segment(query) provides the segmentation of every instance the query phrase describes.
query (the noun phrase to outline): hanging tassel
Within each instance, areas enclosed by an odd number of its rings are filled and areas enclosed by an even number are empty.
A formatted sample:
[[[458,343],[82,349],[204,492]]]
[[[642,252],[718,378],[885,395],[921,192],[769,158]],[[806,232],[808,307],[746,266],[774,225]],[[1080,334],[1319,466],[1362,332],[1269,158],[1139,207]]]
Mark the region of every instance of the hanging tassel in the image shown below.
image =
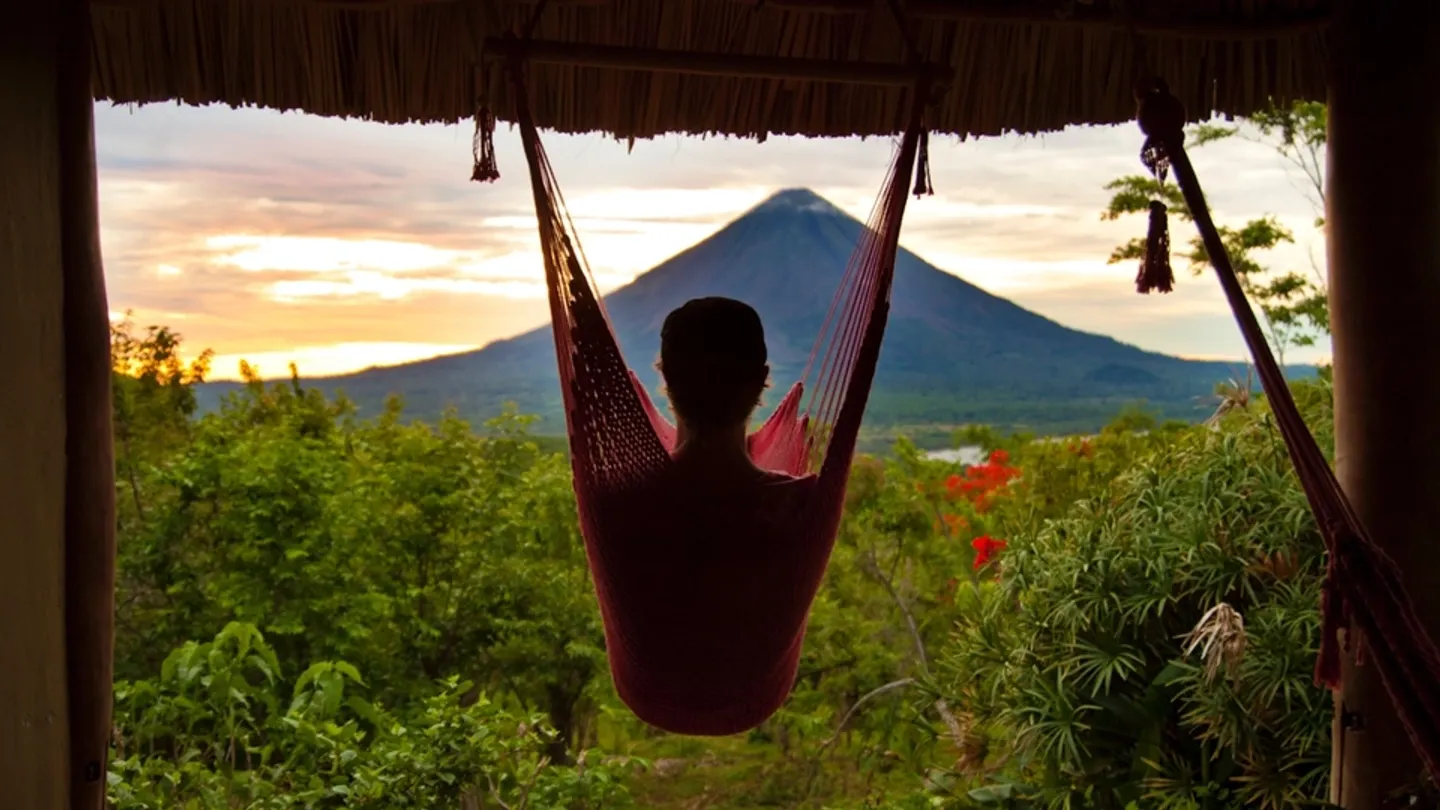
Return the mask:
[[[933,185],[931,181],[929,156],[928,151],[928,131],[921,130],[919,137],[913,194],[917,197],[924,196],[933,196]]]
[[[1170,95],[1163,80],[1155,78],[1136,86],[1137,116],[1142,130],[1147,136],[1140,154],[1141,161],[1162,187],[1166,182],[1170,167],[1170,159],[1163,137],[1182,137],[1186,114],[1182,105]],[[1167,207],[1159,199],[1152,199],[1149,205],[1150,218],[1145,248],[1136,282],[1138,292],[1144,295],[1156,290],[1164,294],[1173,290],[1174,278],[1170,260]]]
[[[493,182],[500,179],[493,142],[493,137],[496,123],[495,118],[488,106],[480,105],[475,116],[475,131],[472,141],[472,150],[473,164],[471,180],[477,182]]]
[[[1156,290],[1162,293],[1169,293],[1173,290],[1174,278],[1170,258],[1167,206],[1158,199],[1152,199],[1149,204],[1149,223],[1145,247],[1136,281],[1137,290],[1141,295]],[[1168,176],[1170,160],[1162,142],[1153,136],[1145,141],[1141,151],[1140,159],[1162,187]]]
[[[1149,226],[1145,248],[1136,281],[1138,293],[1147,294],[1154,290],[1167,294],[1173,290],[1174,277],[1170,262],[1170,251],[1167,208],[1160,200],[1151,200],[1149,207],[1150,211]]]

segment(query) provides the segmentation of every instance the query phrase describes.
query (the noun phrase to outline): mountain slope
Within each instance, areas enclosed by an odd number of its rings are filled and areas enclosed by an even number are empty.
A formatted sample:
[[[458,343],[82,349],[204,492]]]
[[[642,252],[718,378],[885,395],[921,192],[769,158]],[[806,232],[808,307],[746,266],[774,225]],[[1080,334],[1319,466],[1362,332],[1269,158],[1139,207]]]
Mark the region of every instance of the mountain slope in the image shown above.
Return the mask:
[[[1233,372],[1229,364],[1188,361],[1142,350],[1107,337],[1070,329],[940,271],[903,248],[897,262],[889,327],[867,419],[872,427],[983,422],[1048,429],[1081,429],[1101,423],[1126,403],[1145,399],[1171,416],[1203,415],[1194,401]],[[809,190],[793,189],[776,194],[703,241],[678,254],[605,298],[626,358],[652,390],[658,390],[657,357],[660,326],[667,312],[693,297],[722,294],[755,305],[765,323],[775,386],[785,388],[804,364],[863,225]],[[375,411],[388,393],[402,393],[413,416],[430,417],[449,404],[472,418],[496,413],[508,400],[542,417],[542,433],[563,431],[549,325],[472,352],[311,382],[326,390],[342,389],[367,412]],[[211,395],[228,387],[217,383]]]

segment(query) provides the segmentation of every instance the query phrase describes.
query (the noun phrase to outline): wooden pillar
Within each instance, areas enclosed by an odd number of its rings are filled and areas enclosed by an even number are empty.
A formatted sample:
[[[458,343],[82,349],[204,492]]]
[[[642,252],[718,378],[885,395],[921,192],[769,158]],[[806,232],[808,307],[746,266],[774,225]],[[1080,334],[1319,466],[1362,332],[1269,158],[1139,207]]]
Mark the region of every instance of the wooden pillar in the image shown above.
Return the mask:
[[[1440,47],[1440,2],[1378,3],[1371,0],[1336,0],[1329,95],[1327,220],[1329,283],[1334,360],[1337,474],[1368,529],[1403,569],[1406,588],[1433,638],[1440,638],[1440,424]],[[1421,767],[1396,719],[1387,695],[1374,669],[1347,661],[1337,702],[1331,800],[1351,810],[1409,806],[1386,796],[1416,783]]]
[[[90,0],[53,0],[58,10],[57,114],[59,129],[60,222],[62,251],[66,441],[65,520],[65,631],[69,725],[69,807],[73,810],[101,810],[105,806],[106,766],[111,731],[114,633],[115,529],[116,524],[108,300],[101,256],[92,87]]]
[[[0,680],[0,806],[41,810],[97,810],[102,806],[110,705],[114,541],[113,476],[109,408],[108,312],[99,253],[90,79],[88,1],[19,3],[0,28],[0,347],[5,357],[4,395],[0,397]]]
[[[0,591],[0,639],[6,664],[0,668],[0,806],[61,810],[68,802],[68,723],[64,645],[64,509],[65,443],[61,253],[57,95],[57,46],[46,4],[24,4],[16,17],[0,28],[0,230],[0,343],[7,361],[5,393],[0,398]]]

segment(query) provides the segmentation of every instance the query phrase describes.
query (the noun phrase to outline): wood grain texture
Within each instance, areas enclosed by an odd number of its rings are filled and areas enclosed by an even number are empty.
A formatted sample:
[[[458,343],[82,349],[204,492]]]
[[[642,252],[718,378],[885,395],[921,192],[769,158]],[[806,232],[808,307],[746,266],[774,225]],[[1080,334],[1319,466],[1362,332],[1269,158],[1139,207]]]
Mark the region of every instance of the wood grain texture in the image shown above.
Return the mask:
[[[64,615],[65,420],[62,255],[60,218],[55,7],[48,3],[26,3],[0,27],[0,323],[0,347],[6,360],[4,395],[0,397],[0,656],[0,807],[33,810],[61,810],[67,806],[68,748]]]
[[[112,704],[115,556],[114,456],[112,442],[111,383],[108,308],[100,245],[96,159],[91,90],[89,0],[55,0],[64,26],[58,33],[59,66],[57,89],[60,218],[62,245],[66,444],[65,521],[65,636],[68,684],[70,807],[74,810],[101,810],[104,806]]]
[[[1433,3],[1394,5],[1345,0],[1335,38],[1337,65],[1330,95],[1326,223],[1335,402],[1336,474],[1371,537],[1396,561],[1417,614],[1433,639],[1440,639],[1440,545],[1435,538],[1435,510],[1440,501],[1440,469],[1433,460],[1440,451],[1440,378],[1433,371],[1440,360],[1440,321],[1433,312],[1440,293],[1440,143],[1440,51],[1433,45],[1440,36],[1440,7]],[[1331,800],[1350,810],[1410,806],[1404,799],[1386,799],[1390,792],[1414,787],[1421,767],[1374,666],[1356,665],[1351,655],[1343,659],[1340,706],[1363,722],[1363,728],[1343,728],[1336,717]]]

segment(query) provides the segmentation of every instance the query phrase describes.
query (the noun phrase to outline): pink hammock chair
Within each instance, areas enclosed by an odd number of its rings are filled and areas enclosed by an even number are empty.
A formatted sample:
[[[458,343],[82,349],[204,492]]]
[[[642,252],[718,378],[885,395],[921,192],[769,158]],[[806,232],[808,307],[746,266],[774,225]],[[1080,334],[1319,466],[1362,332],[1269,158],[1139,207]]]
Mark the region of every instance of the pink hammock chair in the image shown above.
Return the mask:
[[[761,426],[747,437],[755,465],[793,477],[733,501],[713,493],[678,491],[669,474],[677,431],[658,411],[640,380],[627,366],[587,266],[530,111],[521,62],[511,62],[517,119],[530,173],[547,284],[582,533],[602,615],[611,670],[620,697],[646,723],[674,733],[723,736],[758,726],[784,703],[796,675],[810,606],[822,580],[839,524],[849,470],[885,330],[899,234],[911,177],[919,163],[915,193],[928,193],[922,113],[928,87],[915,87],[908,122],[869,222],[853,254],[804,373]],[[493,153],[487,143],[477,154],[476,180],[494,180]]]

